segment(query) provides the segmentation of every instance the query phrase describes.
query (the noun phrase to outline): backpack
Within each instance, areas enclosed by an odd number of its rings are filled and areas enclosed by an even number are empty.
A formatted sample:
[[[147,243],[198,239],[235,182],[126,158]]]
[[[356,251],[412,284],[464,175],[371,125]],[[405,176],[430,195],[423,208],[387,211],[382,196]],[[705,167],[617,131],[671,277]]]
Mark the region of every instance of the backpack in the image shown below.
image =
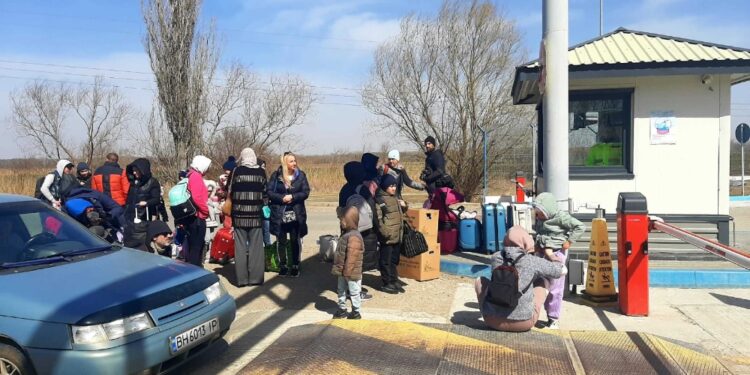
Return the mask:
[[[356,193],[348,198],[346,202],[346,207],[352,206],[357,208],[359,212],[358,232],[363,232],[369,230],[373,228],[373,213],[372,208],[368,201],[360,194],[360,191],[363,186],[361,185],[356,188]]]
[[[54,170],[53,172],[48,173],[45,175],[37,178],[35,185],[35,189],[33,197],[44,201],[46,202],[48,201],[41,191],[41,188],[47,176],[51,174],[53,175],[55,174]],[[53,181],[53,185],[58,182],[57,181]],[[51,190],[54,187],[50,186]],[[53,194],[54,196],[54,191]]]
[[[506,257],[506,254],[503,250],[503,264],[493,270],[487,296],[488,301],[498,306],[510,308],[515,308],[518,304],[519,300],[523,294],[519,289],[519,275],[515,265],[526,253],[522,254],[514,260]],[[528,290],[528,286],[524,291]]]
[[[177,222],[187,219],[196,215],[197,211],[191,197],[188,187],[188,178],[184,178],[169,190],[169,195],[170,209],[173,219]]]

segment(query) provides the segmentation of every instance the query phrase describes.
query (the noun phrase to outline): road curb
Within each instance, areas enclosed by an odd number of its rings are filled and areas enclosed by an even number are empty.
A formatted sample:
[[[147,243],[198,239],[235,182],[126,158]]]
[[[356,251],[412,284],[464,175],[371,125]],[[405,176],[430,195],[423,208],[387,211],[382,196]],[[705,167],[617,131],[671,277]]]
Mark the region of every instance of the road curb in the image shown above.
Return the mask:
[[[750,270],[734,270],[698,269],[694,270],[676,269],[650,269],[649,274],[650,286],[655,287],[689,288],[698,289],[723,288],[745,288],[750,287]],[[441,259],[440,266],[442,272],[455,275],[475,278],[481,276],[490,277],[490,266],[486,264],[459,262]],[[617,270],[614,270],[614,278],[617,279]]]

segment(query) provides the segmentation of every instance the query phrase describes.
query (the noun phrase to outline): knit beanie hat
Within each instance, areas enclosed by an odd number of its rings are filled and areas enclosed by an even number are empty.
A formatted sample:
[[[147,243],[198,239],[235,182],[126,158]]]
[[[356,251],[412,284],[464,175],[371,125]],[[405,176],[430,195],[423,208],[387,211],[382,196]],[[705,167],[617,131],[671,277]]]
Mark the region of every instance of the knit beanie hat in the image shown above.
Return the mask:
[[[399,151],[394,149],[394,150],[389,151],[388,155],[388,159],[400,160],[400,155]]]
[[[389,174],[385,174],[381,179],[380,184],[380,188],[384,190],[385,190],[389,187],[397,184],[397,181],[395,177]]]
[[[223,170],[233,170],[236,166],[236,158],[233,156],[229,156],[227,160],[223,165]]]
[[[434,145],[437,145],[435,138],[433,136],[429,136],[425,138],[424,143],[430,143]]]

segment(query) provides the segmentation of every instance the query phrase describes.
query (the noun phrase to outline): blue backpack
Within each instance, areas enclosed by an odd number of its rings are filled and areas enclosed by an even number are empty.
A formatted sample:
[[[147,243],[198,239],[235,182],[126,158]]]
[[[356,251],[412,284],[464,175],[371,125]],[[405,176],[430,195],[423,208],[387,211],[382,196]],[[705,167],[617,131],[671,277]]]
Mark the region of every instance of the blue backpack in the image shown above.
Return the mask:
[[[168,196],[169,198],[170,210],[175,221],[176,222],[180,222],[195,216],[197,212],[196,208],[192,200],[190,192],[188,188],[188,178],[184,178],[170,189]]]

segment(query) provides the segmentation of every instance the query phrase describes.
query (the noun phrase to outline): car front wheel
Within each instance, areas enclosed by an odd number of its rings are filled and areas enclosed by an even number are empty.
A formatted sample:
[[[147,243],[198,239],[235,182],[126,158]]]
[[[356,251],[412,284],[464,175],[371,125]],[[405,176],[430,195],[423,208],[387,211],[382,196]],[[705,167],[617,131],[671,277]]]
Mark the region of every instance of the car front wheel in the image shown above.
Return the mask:
[[[28,360],[19,350],[12,346],[4,344],[0,344],[0,375],[21,375],[34,374],[34,373]]]

